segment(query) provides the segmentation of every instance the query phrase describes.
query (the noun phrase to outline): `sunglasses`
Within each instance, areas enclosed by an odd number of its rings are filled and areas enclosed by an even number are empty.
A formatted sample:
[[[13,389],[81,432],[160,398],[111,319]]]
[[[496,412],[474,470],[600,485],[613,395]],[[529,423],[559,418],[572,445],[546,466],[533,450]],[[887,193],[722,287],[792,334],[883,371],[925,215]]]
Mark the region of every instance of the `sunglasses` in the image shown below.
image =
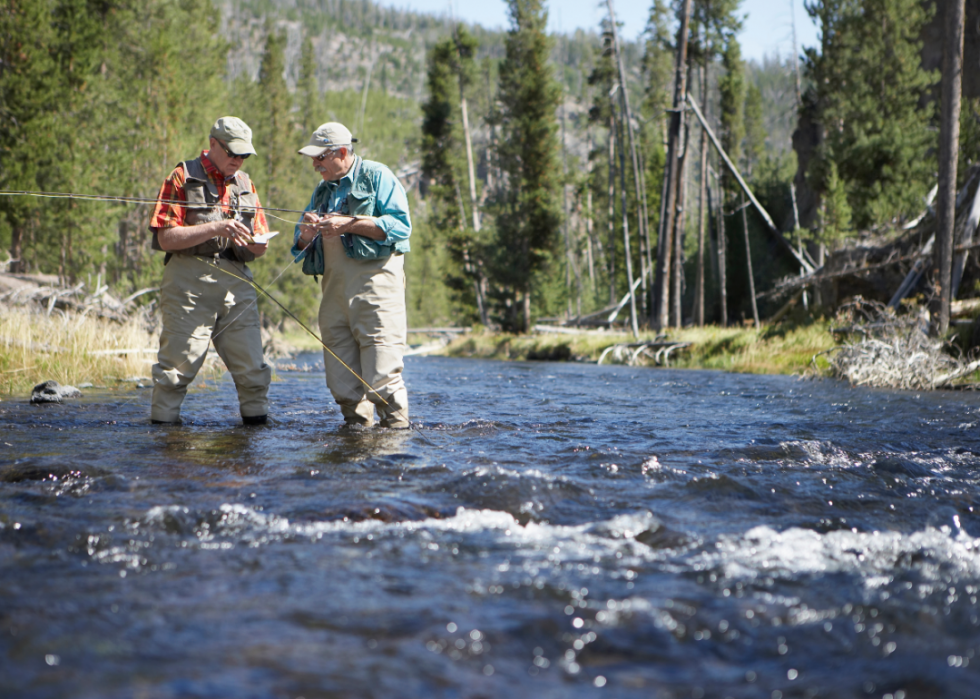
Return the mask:
[[[219,143],[219,145],[229,158],[239,158],[245,160],[249,158],[251,154],[236,154],[231,152],[224,143],[215,139],[215,141]]]
[[[317,162],[321,162],[329,156],[327,155],[333,155],[338,151],[347,147],[342,146],[341,147],[329,149],[325,150],[321,155],[313,157]]]

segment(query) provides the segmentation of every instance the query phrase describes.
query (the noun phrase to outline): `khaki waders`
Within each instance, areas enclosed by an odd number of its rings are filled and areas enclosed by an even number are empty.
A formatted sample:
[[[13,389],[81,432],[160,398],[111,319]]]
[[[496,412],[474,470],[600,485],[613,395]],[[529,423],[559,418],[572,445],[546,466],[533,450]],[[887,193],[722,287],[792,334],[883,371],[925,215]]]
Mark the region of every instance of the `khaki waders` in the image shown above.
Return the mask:
[[[340,238],[323,241],[324,274],[321,280],[322,297],[318,320],[324,344],[377,392],[372,392],[328,352],[324,351],[326,382],[347,423],[370,425],[376,408],[382,427],[405,428],[409,426],[408,397],[402,374],[407,332],[405,298],[404,255],[396,254],[373,260],[355,260],[347,257]]]
[[[175,254],[165,267],[161,287],[161,307],[163,322],[157,363],[152,367],[153,387],[151,419],[164,422],[177,422],[187,388],[202,367],[210,341],[234,378],[242,417],[258,417],[268,414],[267,396],[271,378],[271,368],[264,362],[255,289],[246,282],[216,269],[215,264],[235,275],[252,277],[251,272],[241,263],[219,257],[205,258]]]

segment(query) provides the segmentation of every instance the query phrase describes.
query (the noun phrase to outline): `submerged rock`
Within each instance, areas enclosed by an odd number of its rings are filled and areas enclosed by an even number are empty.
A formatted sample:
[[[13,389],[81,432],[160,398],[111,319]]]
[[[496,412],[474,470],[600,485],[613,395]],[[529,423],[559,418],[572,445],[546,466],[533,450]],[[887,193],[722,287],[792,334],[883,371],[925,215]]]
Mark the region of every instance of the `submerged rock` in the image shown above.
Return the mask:
[[[46,403],[60,403],[69,398],[76,398],[82,395],[78,388],[71,386],[63,386],[54,380],[50,380],[37,385],[33,388],[30,402],[35,404]]]

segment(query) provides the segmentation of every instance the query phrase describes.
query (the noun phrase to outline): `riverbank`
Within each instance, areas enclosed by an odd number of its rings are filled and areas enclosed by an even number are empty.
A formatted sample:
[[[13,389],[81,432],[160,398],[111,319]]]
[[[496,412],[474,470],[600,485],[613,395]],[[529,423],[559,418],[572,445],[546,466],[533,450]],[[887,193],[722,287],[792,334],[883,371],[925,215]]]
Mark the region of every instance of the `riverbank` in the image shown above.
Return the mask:
[[[29,307],[0,308],[0,395],[25,395],[38,382],[53,379],[62,384],[112,386],[147,379],[158,345],[158,337],[137,318],[121,323],[85,314],[57,312],[49,314]],[[805,372],[814,356],[835,345],[827,323],[818,323],[801,327],[731,328],[708,327],[672,330],[666,335],[669,342],[689,343],[687,347],[672,352],[667,363],[673,368],[703,368],[755,374],[792,374]],[[506,360],[538,360],[596,362],[610,346],[635,342],[629,333],[599,332],[578,334],[540,333],[529,335],[476,332],[461,336],[436,353],[446,356]],[[278,338],[283,344],[299,350],[316,350],[320,347],[305,333],[295,329]],[[636,365],[653,366],[654,360],[641,354]],[[641,333],[640,341],[654,341],[656,334]],[[820,369],[827,369],[828,363],[818,358]],[[605,363],[619,361],[610,355]]]
[[[797,374],[807,370],[815,356],[835,346],[828,322],[820,321],[804,326],[776,325],[756,328],[707,326],[702,328],[672,329],[666,333],[666,342],[687,343],[687,347],[675,349],[666,360],[669,366],[675,368],[716,369],[740,373],[769,374]],[[600,332],[572,334],[542,332],[531,335],[478,332],[466,335],[450,343],[439,353],[447,356],[504,360],[543,360],[597,362],[607,348],[619,344],[637,343],[630,333]],[[640,366],[653,366],[657,363],[652,357],[641,354],[635,363]],[[658,336],[656,332],[642,332],[638,342],[654,342]],[[830,364],[820,355],[816,360],[819,370],[827,370]]]

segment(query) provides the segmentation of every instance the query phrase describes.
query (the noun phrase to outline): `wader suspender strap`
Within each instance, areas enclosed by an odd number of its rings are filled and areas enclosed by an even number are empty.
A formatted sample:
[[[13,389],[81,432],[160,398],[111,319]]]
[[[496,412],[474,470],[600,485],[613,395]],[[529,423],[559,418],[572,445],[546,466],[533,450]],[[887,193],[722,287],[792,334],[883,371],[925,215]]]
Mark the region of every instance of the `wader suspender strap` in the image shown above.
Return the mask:
[[[185,175],[185,184],[187,180],[196,180],[204,183],[205,203],[210,209],[219,202],[219,198],[216,185],[209,178],[200,158],[181,162]],[[167,251],[165,255],[164,260],[165,267],[175,253]]]

